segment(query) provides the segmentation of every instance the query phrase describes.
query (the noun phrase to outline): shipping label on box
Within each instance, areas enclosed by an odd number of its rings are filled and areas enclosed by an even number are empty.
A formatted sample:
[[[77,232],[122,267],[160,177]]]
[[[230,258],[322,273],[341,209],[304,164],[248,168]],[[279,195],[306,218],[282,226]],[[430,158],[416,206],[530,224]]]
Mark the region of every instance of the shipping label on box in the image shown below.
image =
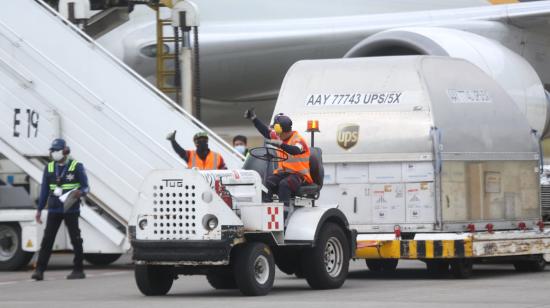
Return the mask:
[[[434,180],[434,168],[432,162],[403,162],[402,164],[403,182],[426,182]]]
[[[406,218],[405,208],[404,185],[402,184],[396,184],[389,183],[385,184],[371,184],[371,198],[373,223],[404,223]]]
[[[368,169],[369,169],[368,174],[370,184],[371,183],[398,183],[402,182],[402,163],[370,163]]]
[[[434,186],[433,182],[424,182],[420,183],[406,183],[406,223],[430,223],[435,222],[435,201]]]
[[[369,165],[364,163],[340,163],[336,165],[336,180],[338,184],[343,184],[368,183],[369,179]]]

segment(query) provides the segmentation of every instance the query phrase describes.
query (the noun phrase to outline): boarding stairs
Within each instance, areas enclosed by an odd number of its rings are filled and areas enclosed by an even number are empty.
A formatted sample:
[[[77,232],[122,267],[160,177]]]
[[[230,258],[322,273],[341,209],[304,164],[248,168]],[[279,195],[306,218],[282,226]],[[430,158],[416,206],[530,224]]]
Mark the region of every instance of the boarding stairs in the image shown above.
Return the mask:
[[[84,164],[88,174],[91,190],[88,202],[101,210],[93,212],[92,207],[84,206],[81,213],[84,233],[89,229],[89,236],[103,237],[111,241],[113,250],[129,247],[123,230],[137,201],[142,180],[154,169],[186,168],[186,164],[172,150],[165,136],[176,128],[178,142],[186,148],[193,148],[192,135],[199,131],[207,131],[210,136],[210,148],[222,154],[229,168],[239,168],[242,164],[242,156],[233,151],[227,143],[103,48],[92,39],[40,0],[19,0],[6,2],[0,11],[0,126],[0,153],[16,164],[37,182],[41,181],[51,141],[58,136],[66,139],[71,149],[71,156]]]

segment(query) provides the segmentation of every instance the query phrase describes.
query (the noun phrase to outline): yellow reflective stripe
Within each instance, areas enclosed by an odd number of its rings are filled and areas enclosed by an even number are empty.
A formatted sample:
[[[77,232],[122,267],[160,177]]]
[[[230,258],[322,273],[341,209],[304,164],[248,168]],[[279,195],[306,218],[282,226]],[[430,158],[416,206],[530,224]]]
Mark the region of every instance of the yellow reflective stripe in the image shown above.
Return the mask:
[[[50,190],[55,190],[55,189],[57,186],[58,185],[52,184],[49,185]]]
[[[80,184],[79,183],[75,183],[73,184],[62,184],[61,187],[63,190],[67,190],[79,188],[80,186]]]
[[[71,172],[75,171],[76,167],[76,165],[79,163],[75,160],[73,160],[70,165],[68,169],[69,172]]]
[[[49,162],[48,165],[48,171],[49,173],[53,173],[54,171],[54,164],[56,163],[52,162]]]

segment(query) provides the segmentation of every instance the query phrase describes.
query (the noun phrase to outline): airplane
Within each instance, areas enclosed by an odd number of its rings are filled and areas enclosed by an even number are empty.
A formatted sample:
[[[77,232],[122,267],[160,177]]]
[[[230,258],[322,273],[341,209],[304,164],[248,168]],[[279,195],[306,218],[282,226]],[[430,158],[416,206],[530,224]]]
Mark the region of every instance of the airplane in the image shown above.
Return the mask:
[[[550,31],[547,26],[550,19],[550,1],[482,0],[342,0],[337,2],[324,0],[289,0],[267,1],[248,0],[228,1],[194,0],[200,11],[200,23],[199,31],[203,116],[201,120],[221,134],[255,134],[254,128],[242,119],[242,112],[253,105],[261,117],[267,120],[270,116],[285,73],[292,64],[301,59],[340,58],[346,56],[392,56],[414,54],[433,54],[465,58],[492,71],[494,76],[501,79],[503,85],[509,85],[511,95],[518,91],[527,91],[532,66],[545,87],[550,87]],[[156,33],[155,12],[146,6],[136,6],[129,21],[99,38],[98,42],[147,79],[154,82]],[[536,117],[542,110],[540,105],[531,107],[530,112]],[[507,48],[521,56],[519,60],[507,53]],[[498,46],[504,46],[505,52]]]

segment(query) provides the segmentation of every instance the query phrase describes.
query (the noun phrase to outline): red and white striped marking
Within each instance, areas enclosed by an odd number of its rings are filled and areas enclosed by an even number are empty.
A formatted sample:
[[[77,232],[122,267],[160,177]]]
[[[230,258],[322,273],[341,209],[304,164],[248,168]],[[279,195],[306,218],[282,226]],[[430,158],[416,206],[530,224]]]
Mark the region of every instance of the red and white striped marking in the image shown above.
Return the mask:
[[[269,218],[267,222],[267,229],[270,230],[280,230],[280,225],[279,221],[280,219],[280,214],[279,207],[274,207],[268,206],[267,209],[267,214]]]

